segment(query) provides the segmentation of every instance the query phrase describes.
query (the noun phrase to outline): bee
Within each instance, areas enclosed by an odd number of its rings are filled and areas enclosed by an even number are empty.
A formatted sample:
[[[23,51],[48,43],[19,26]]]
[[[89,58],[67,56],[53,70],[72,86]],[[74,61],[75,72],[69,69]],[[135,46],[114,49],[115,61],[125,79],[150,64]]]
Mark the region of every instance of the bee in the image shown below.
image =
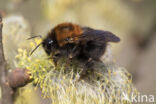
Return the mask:
[[[87,71],[91,69],[94,69],[94,61],[100,61],[100,57],[105,53],[106,47],[108,42],[119,42],[120,40],[120,38],[108,31],[94,29],[89,27],[81,26],[77,24],[69,23],[61,23],[63,24],[59,24],[50,31],[45,38],[42,43],[37,46],[32,52],[33,53],[41,44],[43,47],[43,48],[47,54],[48,55],[52,54],[50,53],[55,53],[52,58],[56,64],[58,59],[63,56],[67,56],[67,59],[75,59],[79,61],[84,64],[82,72],[80,74],[80,79],[81,79],[86,76]]]

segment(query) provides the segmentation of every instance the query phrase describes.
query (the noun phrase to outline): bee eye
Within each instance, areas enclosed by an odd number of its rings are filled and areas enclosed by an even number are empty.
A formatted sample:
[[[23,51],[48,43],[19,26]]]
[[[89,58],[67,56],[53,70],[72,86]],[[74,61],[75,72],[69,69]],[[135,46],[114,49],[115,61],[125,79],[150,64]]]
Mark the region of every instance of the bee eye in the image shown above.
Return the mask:
[[[48,43],[48,44],[52,44],[53,42],[53,40],[49,40]]]
[[[65,41],[69,41],[70,39],[68,36],[65,40]]]
[[[44,47],[49,50],[50,50],[54,41],[51,39],[45,39],[43,43],[42,42],[43,46]]]

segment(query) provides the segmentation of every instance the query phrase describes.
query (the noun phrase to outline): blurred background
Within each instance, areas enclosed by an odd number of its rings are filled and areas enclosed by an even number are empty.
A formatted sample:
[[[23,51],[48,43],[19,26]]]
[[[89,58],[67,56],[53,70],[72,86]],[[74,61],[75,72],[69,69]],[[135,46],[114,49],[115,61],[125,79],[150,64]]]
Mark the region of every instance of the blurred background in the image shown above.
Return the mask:
[[[64,22],[71,22],[79,24],[83,26],[88,26],[96,29],[100,29],[107,30],[112,32],[121,38],[121,42],[117,44],[111,44],[113,52],[113,58],[116,63],[120,66],[124,67],[132,74],[133,78],[133,82],[135,86],[141,94],[152,95],[156,95],[156,55],[155,57],[156,49],[156,0],[0,0],[0,11],[3,15],[4,19],[3,20],[4,24],[10,24],[5,26],[3,31],[4,39],[4,44],[5,50],[7,54],[6,57],[10,64],[10,68],[14,67],[15,63],[11,61],[17,53],[18,48],[27,48],[27,42],[25,39],[33,35],[42,35],[43,37],[57,24]],[[15,29],[15,24],[19,28]]]

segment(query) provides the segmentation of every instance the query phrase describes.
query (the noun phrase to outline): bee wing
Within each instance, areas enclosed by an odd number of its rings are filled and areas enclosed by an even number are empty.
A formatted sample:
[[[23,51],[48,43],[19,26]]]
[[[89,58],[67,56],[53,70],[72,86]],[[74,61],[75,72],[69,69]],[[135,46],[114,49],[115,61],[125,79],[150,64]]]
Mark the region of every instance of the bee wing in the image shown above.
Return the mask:
[[[83,27],[83,32],[81,36],[78,38],[83,41],[83,40],[90,41],[92,40],[95,41],[102,43],[109,42],[119,42],[120,40],[121,39],[112,33],[108,31],[101,30],[97,30],[87,27]]]

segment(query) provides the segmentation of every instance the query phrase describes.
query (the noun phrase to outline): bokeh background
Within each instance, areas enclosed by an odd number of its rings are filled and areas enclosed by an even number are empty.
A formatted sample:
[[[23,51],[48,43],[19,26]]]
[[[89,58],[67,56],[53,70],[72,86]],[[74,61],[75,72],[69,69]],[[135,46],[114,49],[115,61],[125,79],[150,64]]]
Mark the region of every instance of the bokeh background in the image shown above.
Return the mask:
[[[44,37],[48,32],[52,28],[57,24],[63,22],[71,22],[79,24],[83,26],[89,26],[93,28],[99,29],[108,30],[114,33],[121,38],[121,42],[117,44],[111,44],[113,53],[113,58],[115,62],[119,65],[124,67],[132,74],[133,78],[133,82],[135,86],[141,94],[152,95],[156,95],[156,55],[155,57],[156,49],[156,0],[0,0],[0,11],[3,15],[4,19],[4,23],[12,23],[13,20],[19,28],[14,30],[15,25],[9,25],[6,30],[4,29],[4,46],[8,48],[4,49],[7,53],[8,59],[10,62],[10,68],[14,67],[15,63],[11,61],[17,53],[17,49],[21,47],[28,48],[26,38],[27,38],[33,35],[41,35]],[[17,35],[11,35],[15,33]],[[10,28],[10,30],[7,29]]]

